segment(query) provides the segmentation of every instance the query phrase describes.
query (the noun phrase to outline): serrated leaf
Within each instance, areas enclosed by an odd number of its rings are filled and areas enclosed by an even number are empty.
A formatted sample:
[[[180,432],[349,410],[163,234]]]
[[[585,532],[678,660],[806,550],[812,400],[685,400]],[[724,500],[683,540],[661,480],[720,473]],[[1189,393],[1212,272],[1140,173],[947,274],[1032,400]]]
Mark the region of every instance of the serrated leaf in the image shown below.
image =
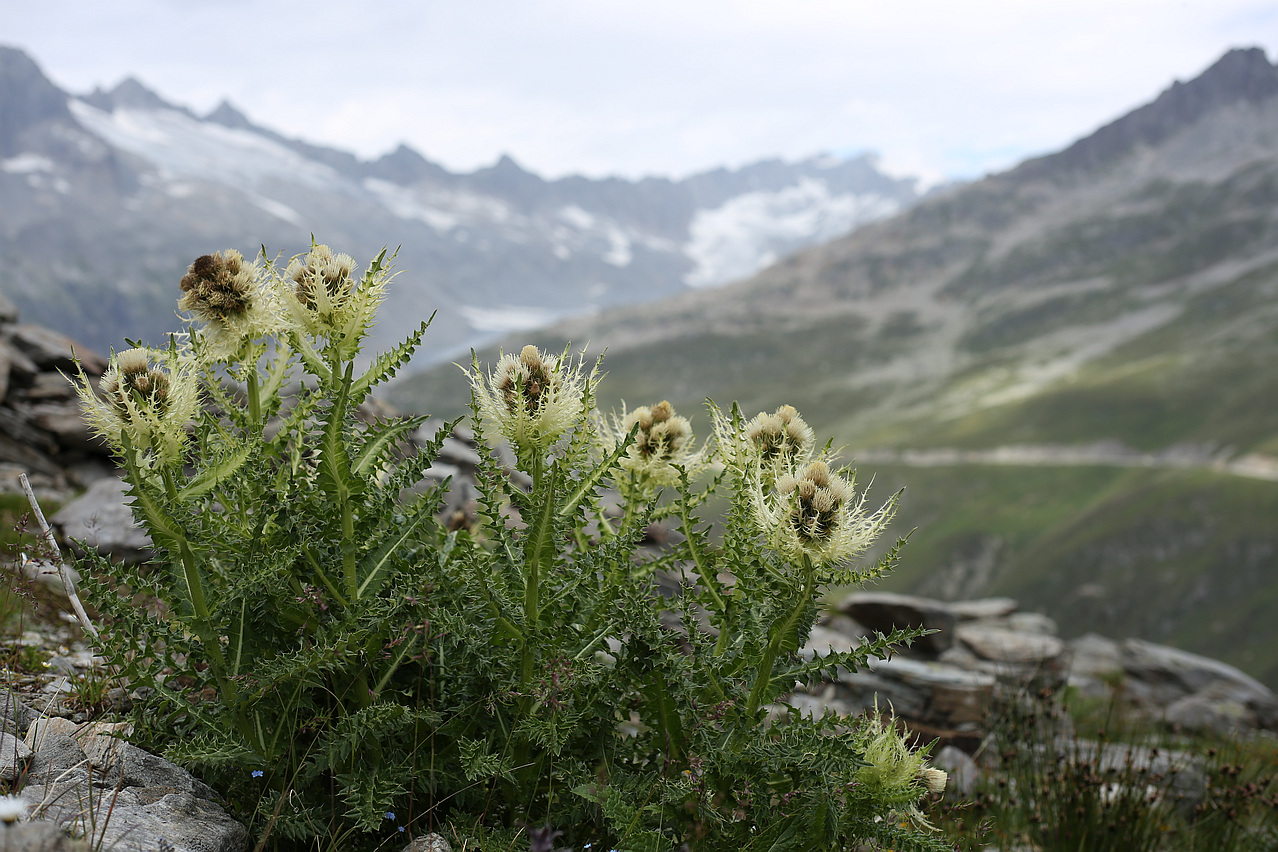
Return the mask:
[[[246,445],[239,448],[213,465],[202,471],[188,482],[178,493],[179,500],[187,501],[203,495],[223,482],[238,471],[247,460],[251,452],[251,447]]]

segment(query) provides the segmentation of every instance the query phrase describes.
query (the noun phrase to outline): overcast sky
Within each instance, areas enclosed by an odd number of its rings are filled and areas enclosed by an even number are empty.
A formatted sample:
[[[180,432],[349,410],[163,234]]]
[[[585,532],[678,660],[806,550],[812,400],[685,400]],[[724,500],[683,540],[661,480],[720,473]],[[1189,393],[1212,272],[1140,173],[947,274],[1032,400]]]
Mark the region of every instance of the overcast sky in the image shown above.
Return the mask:
[[[871,0],[523,0],[71,0],[0,0],[0,43],[26,49],[57,84],[78,94],[134,76],[165,97],[203,114],[227,98],[256,122],[283,133],[375,158],[404,142],[453,171],[490,165],[503,151],[541,175],[682,175],[720,165],[737,166],[764,157],[876,151],[895,173],[972,178],[1062,146],[1206,68],[1232,46],[1262,46],[1272,61],[1278,56],[1278,0]]]

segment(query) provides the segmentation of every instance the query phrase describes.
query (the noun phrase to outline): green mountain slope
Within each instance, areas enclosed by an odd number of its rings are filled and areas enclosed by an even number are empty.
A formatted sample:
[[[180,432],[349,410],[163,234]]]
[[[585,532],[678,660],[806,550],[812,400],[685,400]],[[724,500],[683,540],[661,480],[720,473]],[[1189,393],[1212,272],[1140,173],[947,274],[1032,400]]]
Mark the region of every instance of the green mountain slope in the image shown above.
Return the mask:
[[[907,485],[899,527],[918,527],[892,585],[949,596],[1008,593],[1057,617],[1067,635],[1098,629],[1114,635],[1140,635],[1223,657],[1278,687],[1278,638],[1270,626],[1278,599],[1278,71],[1260,50],[1232,51],[1204,73],[1060,152],[923,202],[909,212],[793,257],[736,286],[563,325],[532,337],[543,346],[590,342],[592,351],[608,347],[601,401],[640,404],[665,398],[690,414],[707,398],[740,401],[747,413],[791,402],[821,431],[859,455],[884,485]],[[401,382],[395,401],[406,408],[459,412],[465,384],[451,368]]]

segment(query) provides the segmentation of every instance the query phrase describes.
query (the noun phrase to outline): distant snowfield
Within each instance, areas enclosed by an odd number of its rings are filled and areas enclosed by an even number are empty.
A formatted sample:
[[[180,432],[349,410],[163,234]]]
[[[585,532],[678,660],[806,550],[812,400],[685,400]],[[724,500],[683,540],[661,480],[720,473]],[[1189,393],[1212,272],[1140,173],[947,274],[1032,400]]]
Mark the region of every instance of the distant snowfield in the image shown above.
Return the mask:
[[[87,130],[114,147],[136,155],[154,164],[173,178],[191,177],[239,187],[255,185],[268,178],[279,178],[320,189],[329,189],[342,179],[333,169],[299,154],[259,134],[200,120],[174,110],[119,109],[107,112],[73,98],[67,103],[75,119]]]
[[[859,225],[890,215],[899,209],[899,203],[876,195],[833,195],[823,181],[805,176],[797,185],[773,192],[761,191],[740,195],[717,208],[699,211],[691,223],[689,240],[683,250],[696,266],[684,278],[684,283],[693,288],[713,287],[752,275],[801,246],[830,240],[849,232]]]

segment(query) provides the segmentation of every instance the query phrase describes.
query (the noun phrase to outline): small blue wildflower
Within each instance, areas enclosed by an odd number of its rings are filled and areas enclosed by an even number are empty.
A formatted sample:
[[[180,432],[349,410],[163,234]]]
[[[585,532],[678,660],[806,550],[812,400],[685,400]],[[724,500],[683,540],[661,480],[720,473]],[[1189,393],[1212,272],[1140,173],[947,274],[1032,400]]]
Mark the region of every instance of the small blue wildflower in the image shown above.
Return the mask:
[[[385,812],[385,819],[390,820],[394,820],[396,817],[394,812]]]
[[[398,831],[402,833],[406,831],[404,826],[398,826]]]
[[[253,770],[251,774],[253,778],[259,778],[263,776],[265,772],[262,770]]]

